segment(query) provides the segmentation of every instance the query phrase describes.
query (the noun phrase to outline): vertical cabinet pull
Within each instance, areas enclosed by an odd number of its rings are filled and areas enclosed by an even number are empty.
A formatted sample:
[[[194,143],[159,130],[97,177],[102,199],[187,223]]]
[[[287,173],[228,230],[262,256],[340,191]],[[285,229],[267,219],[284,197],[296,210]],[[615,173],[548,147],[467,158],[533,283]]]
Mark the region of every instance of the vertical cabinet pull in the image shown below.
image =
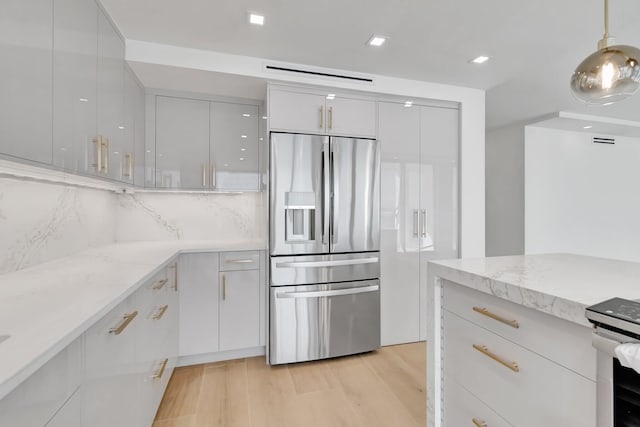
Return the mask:
[[[319,111],[319,115],[320,119],[319,123],[319,127],[322,128],[324,127],[324,107],[322,106],[320,106]]]
[[[332,129],[333,127],[333,107],[329,107],[328,110],[329,116],[328,125],[329,129]]]
[[[221,276],[222,282],[222,299],[223,301],[226,300],[226,277],[224,273],[222,273],[222,278]]]
[[[216,169],[215,162],[211,162],[210,175],[210,182],[211,188],[215,188],[216,186]]]
[[[161,363],[159,369],[150,377],[153,379],[161,379],[165,371],[168,361],[168,360],[166,357]]]
[[[418,220],[419,214],[417,209],[414,209],[413,214],[413,236],[415,237],[419,237],[419,218]]]
[[[131,179],[133,174],[133,157],[131,153],[127,153],[125,154],[126,166],[126,172],[122,174],[125,178]]]
[[[110,147],[110,142],[108,138],[102,138],[101,150],[104,149],[103,159],[102,166],[102,171],[106,174],[110,173],[109,172],[109,159],[110,153],[109,155]]]
[[[96,173],[100,173],[102,170],[102,137],[98,135],[92,140],[94,147],[94,158],[96,158],[96,162],[91,165],[95,169]]]
[[[421,210],[421,223],[422,237],[427,237],[427,216],[426,209],[422,209],[424,210]]]
[[[484,421],[480,420],[477,418],[472,418],[472,420],[473,424],[477,427],[488,427],[487,423]]]
[[[118,335],[122,333],[138,314],[138,311],[133,311],[132,313],[126,314],[122,317],[123,321],[122,320],[121,324],[116,327],[110,329],[109,332],[111,334]]]
[[[174,279],[173,290],[177,292],[178,290],[178,266],[177,262],[170,266],[174,271]]]

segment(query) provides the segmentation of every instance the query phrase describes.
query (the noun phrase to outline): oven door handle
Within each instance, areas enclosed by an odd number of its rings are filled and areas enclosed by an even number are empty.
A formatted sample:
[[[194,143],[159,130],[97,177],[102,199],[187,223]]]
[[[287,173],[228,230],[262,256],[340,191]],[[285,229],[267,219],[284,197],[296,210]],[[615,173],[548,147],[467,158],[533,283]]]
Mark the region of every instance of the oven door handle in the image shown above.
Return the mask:
[[[340,289],[323,291],[283,292],[275,292],[275,298],[302,298],[325,297],[356,294],[361,293],[374,292],[379,290],[379,285],[372,285],[368,286],[365,286],[353,288]]]

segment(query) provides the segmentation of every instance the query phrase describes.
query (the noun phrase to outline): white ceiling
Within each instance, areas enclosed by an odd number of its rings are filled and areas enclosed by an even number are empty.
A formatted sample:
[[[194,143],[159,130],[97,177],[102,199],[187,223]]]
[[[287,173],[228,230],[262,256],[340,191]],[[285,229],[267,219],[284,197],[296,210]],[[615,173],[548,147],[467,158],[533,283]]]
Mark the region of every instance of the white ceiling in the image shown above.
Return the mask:
[[[487,89],[487,127],[497,127],[560,110],[617,117],[633,120],[640,114],[640,96],[608,107],[588,108],[582,106],[569,94],[568,81],[575,66],[596,48],[596,42],[603,34],[602,0],[459,0],[455,1],[415,0],[323,0],[101,0],[106,9],[127,38],[319,66]],[[640,13],[640,0],[611,0],[611,28],[619,43],[640,46],[640,27],[636,23]],[[266,17],[264,27],[249,26],[246,22],[247,10],[263,13]],[[388,42],[379,50],[364,44],[373,33],[389,36]],[[490,55],[493,59],[480,66],[469,64],[468,60],[480,54]]]

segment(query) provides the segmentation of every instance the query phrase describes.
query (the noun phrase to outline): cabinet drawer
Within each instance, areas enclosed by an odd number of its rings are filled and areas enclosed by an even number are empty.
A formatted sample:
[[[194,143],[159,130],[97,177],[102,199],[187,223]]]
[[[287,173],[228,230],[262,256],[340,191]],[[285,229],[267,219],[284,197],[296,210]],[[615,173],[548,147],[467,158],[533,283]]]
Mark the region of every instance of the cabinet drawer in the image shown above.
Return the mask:
[[[596,418],[596,383],[588,379],[445,310],[444,315],[444,351],[443,355],[445,378],[449,377],[457,382],[512,424],[520,427],[535,426],[569,426],[594,427]],[[473,346],[478,346],[491,354],[485,354]]]
[[[220,271],[250,270],[255,270],[259,269],[260,263],[260,251],[240,251],[238,252],[228,252],[220,253]]]
[[[462,387],[451,378],[445,378],[444,419],[444,427],[479,427],[483,426],[490,427],[507,427],[512,426],[507,421]]]
[[[44,426],[58,410],[63,406],[65,402],[80,385],[82,377],[82,338],[78,338],[38,370],[8,395],[0,401],[0,426]]]
[[[591,329],[566,321],[561,320],[547,314],[471,289],[447,281],[443,288],[443,304],[446,309],[474,323],[578,373],[594,381],[596,377],[596,351],[591,344]]]

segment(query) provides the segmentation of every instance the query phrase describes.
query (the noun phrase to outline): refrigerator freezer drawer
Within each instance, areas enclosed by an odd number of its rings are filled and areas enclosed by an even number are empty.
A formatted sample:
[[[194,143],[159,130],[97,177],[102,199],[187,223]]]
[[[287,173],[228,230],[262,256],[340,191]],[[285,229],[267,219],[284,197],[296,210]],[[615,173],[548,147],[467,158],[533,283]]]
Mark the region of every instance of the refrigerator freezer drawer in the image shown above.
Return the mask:
[[[278,364],[298,362],[328,358],[371,351],[380,347],[380,305],[379,280],[368,280],[355,282],[304,286],[294,286],[271,288],[270,364]]]
[[[327,283],[374,279],[380,277],[379,252],[365,253],[326,255],[312,255],[277,257],[271,257],[271,286],[282,286]]]

